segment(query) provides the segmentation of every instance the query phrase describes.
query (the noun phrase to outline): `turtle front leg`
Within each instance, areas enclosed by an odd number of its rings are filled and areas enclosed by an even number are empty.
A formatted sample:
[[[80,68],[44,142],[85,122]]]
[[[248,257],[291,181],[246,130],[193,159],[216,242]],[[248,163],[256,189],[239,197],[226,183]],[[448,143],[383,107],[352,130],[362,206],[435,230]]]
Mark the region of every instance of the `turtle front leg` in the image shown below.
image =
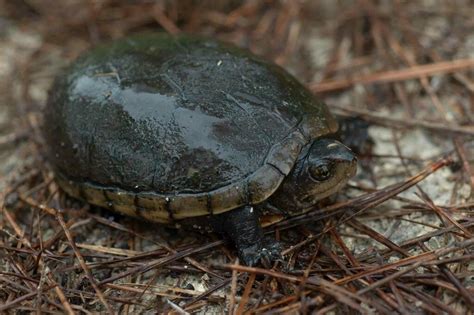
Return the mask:
[[[238,251],[239,258],[248,266],[252,266],[258,264],[262,258],[272,261],[280,258],[281,247],[279,243],[275,240],[264,236],[262,229],[260,225],[258,213],[256,209],[250,206],[246,206],[211,217],[214,231],[223,234],[230,239]]]

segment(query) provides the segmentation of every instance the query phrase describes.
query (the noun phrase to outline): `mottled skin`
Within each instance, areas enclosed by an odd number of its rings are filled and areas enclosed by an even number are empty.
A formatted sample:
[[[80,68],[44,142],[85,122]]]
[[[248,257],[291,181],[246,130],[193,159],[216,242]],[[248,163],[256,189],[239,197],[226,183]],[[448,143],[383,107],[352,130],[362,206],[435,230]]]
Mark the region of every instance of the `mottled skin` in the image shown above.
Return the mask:
[[[82,56],[54,83],[45,112],[45,132],[50,160],[61,186],[70,195],[107,208],[153,221],[170,223],[191,217],[204,216],[218,230],[231,238],[245,262],[252,265],[268,250],[273,255],[277,247],[264,242],[258,220],[263,204],[286,213],[297,212],[341,187],[355,173],[356,163],[353,154],[338,141],[319,139],[336,131],[337,124],[324,104],[315,99],[296,79],[279,67],[244,50],[209,39],[185,36],[173,37],[163,34],[149,34],[131,37],[101,46]]]

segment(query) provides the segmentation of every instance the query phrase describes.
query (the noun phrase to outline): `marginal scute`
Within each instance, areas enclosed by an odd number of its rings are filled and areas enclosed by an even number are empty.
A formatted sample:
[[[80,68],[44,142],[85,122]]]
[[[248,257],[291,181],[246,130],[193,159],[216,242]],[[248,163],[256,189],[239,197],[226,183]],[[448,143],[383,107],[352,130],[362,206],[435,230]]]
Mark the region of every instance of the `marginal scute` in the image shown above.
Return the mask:
[[[82,198],[86,199],[89,203],[99,206],[108,208],[107,201],[107,199],[102,191],[88,185],[84,185],[82,188],[82,192],[81,194]]]
[[[284,175],[288,175],[293,167],[294,164],[305,142],[303,135],[298,131],[294,131],[286,138],[280,143],[273,146],[268,155],[266,162],[267,163],[272,165],[279,169]]]
[[[321,112],[319,115],[312,114],[304,117],[300,125],[300,129],[306,139],[314,139],[319,137],[337,132],[339,126],[337,121],[329,112],[326,106],[320,106],[319,108]]]
[[[248,182],[248,189],[250,197],[251,197],[250,204],[257,204],[265,200],[275,192],[280,185],[284,178],[283,174],[273,166],[269,164],[266,164],[249,177]]]
[[[150,221],[159,222],[170,222],[170,216],[167,210],[167,205],[166,197],[158,195],[154,193],[148,193],[145,192],[136,194],[135,203],[137,210],[137,215],[146,219]]]
[[[213,214],[218,214],[238,207],[247,204],[246,189],[245,185],[231,184],[233,185],[226,186],[220,189],[215,190],[209,193],[210,199],[210,204]]]
[[[112,210],[116,211],[122,214],[129,216],[137,216],[136,213],[136,208],[132,205],[113,204],[112,206]]]
[[[166,211],[164,212],[160,210],[148,209],[141,208],[137,207],[137,216],[141,218],[151,222],[166,223],[172,223],[173,221],[169,216],[169,215]]]
[[[113,201],[114,204],[125,205],[134,204],[134,196],[127,191],[119,189],[115,189],[111,188],[112,189],[104,189],[104,191],[107,197],[107,199]],[[95,187],[91,188],[97,190],[99,190]]]
[[[181,194],[170,198],[170,203],[169,207],[173,214],[173,218],[178,220],[189,217],[201,216],[209,214],[207,194]]]
[[[104,189],[104,192],[111,204],[104,207],[106,207],[124,214],[131,216],[136,216],[136,208],[134,204],[135,195],[128,192],[120,189]],[[95,190],[100,191],[97,187],[90,188]]]
[[[74,182],[63,177],[58,174],[56,176],[56,180],[59,186],[69,195],[73,197],[78,199],[82,199],[80,187]]]

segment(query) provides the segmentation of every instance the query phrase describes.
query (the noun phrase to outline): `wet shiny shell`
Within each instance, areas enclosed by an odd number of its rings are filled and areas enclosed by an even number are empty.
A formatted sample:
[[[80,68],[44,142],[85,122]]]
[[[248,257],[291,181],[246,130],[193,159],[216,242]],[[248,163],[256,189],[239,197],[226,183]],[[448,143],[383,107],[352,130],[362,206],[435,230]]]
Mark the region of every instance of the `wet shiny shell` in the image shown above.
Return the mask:
[[[45,134],[50,160],[60,185],[68,194],[94,204],[130,215],[143,217],[151,221],[168,222],[189,217],[221,213],[246,204],[257,204],[265,200],[275,191],[292,168],[302,147],[312,139],[336,131],[337,125],[324,104],[318,101],[293,77],[276,65],[239,48],[209,39],[189,36],[172,37],[164,34],[146,34],[127,38],[100,46],[84,54],[57,79],[52,87],[45,113]]]

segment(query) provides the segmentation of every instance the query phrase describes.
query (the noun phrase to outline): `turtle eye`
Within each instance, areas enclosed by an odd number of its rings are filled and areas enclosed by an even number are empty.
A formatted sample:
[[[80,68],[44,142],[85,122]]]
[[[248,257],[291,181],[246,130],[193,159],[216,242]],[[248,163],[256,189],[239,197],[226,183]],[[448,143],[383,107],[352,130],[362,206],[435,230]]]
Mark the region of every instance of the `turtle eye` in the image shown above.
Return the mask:
[[[324,181],[328,179],[331,175],[331,169],[330,165],[324,164],[322,165],[314,166],[310,166],[309,169],[310,176],[314,179],[312,180],[320,181]]]

